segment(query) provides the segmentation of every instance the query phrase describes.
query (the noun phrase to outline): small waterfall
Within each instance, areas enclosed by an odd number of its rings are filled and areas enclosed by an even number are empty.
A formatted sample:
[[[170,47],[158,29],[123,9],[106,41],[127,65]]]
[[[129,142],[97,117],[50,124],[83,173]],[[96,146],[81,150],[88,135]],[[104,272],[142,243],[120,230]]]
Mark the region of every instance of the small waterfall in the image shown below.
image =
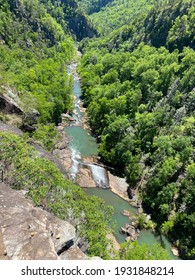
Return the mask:
[[[108,175],[106,169],[100,166],[93,164],[88,164],[89,168],[90,168],[91,172],[93,178],[96,183],[97,186],[103,188],[109,188],[109,180]]]

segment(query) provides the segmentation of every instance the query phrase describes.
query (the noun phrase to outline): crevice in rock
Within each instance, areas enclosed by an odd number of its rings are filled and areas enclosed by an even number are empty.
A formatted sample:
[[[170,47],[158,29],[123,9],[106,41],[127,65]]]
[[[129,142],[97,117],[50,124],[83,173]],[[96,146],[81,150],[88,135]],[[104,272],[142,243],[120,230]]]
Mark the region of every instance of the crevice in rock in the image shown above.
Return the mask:
[[[59,256],[60,255],[66,251],[71,247],[74,245],[74,241],[72,240],[68,240],[70,241],[67,241],[61,249],[57,251],[57,255]]]

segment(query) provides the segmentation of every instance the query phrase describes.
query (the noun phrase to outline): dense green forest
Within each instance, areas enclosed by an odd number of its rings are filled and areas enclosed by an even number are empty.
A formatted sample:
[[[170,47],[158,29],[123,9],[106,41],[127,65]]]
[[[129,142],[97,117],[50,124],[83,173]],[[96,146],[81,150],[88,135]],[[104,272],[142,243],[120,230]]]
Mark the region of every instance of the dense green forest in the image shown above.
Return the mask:
[[[83,248],[84,252],[91,256],[96,255],[104,259],[127,258],[129,249],[127,245],[120,253],[114,252],[111,242],[106,236],[112,232],[111,221],[113,210],[100,199],[94,196],[88,197],[82,189],[68,180],[52,162],[42,157],[33,146],[37,142],[47,149],[52,151],[55,141],[60,139],[55,126],[61,119],[61,112],[71,112],[73,108],[73,98],[72,94],[73,80],[67,73],[67,66],[76,56],[74,39],[79,40],[87,36],[93,36],[96,32],[87,16],[79,7],[75,0],[67,1],[23,0],[0,0],[0,102],[5,98],[17,106],[18,110],[23,112],[24,117],[16,114],[10,114],[4,110],[0,112],[0,120],[19,127],[26,118],[35,110],[39,113],[38,123],[34,124],[36,130],[32,133],[19,136],[10,133],[0,132],[0,167],[4,172],[4,182],[16,189],[25,189],[36,205],[52,212],[60,218],[70,221],[77,229],[77,245]],[[139,246],[135,247],[142,252],[148,252],[148,259],[158,257],[159,247],[154,247],[150,253],[150,248],[143,248]],[[162,249],[160,258],[168,258],[167,252]],[[0,103],[0,109],[4,108]]]
[[[137,17],[132,16],[129,23],[110,33],[95,40],[83,40],[80,45],[83,55],[80,67],[80,72],[82,79],[83,97],[90,116],[90,124],[100,143],[99,152],[104,162],[115,168],[116,173],[126,177],[129,184],[129,194],[135,191],[139,192],[145,211],[152,214],[152,219],[157,223],[157,229],[168,235],[178,248],[182,257],[188,259],[195,259],[195,241],[194,237],[195,225],[195,160],[194,156],[195,148],[194,128],[195,120],[194,112],[195,82],[194,74],[195,70],[195,31],[194,27],[195,17],[195,2],[191,0],[179,0],[175,1],[160,1],[152,8]],[[97,20],[101,21],[101,12],[97,15]],[[144,1],[136,1],[137,6]],[[115,23],[113,18],[113,27]]]
[[[36,130],[30,136],[26,134],[22,137],[7,133],[0,132],[0,156],[1,166],[5,171],[5,181],[17,189],[27,189],[35,204],[55,213],[58,217],[71,221],[75,226],[88,255],[97,255],[105,259],[168,259],[166,252],[160,247],[125,243],[118,253],[114,252],[106,236],[111,232],[110,223],[112,209],[104,204],[102,200],[95,197],[87,197],[82,190],[64,177],[53,163],[38,156],[36,151],[30,144],[35,140],[40,142],[47,150],[52,150],[57,134],[55,126],[60,121],[62,112],[73,112],[73,98],[72,94],[73,82],[72,77],[67,74],[67,66],[76,56],[75,41],[80,41],[79,48],[83,53],[79,69],[82,81],[83,99],[90,118],[90,125],[99,142],[99,153],[103,162],[114,168],[116,175],[125,176],[129,185],[128,194],[138,192],[145,211],[151,214],[157,230],[167,235],[179,249],[181,257],[185,259],[195,259],[195,241],[194,237],[195,223],[195,135],[194,131],[195,119],[194,113],[195,105],[195,81],[194,77],[195,67],[195,0],[138,1],[116,0],[111,1],[105,0],[0,0],[0,96],[7,96],[17,102],[27,116],[34,109],[40,114]],[[7,116],[4,112],[0,112],[0,120],[19,126],[21,121],[15,115]]]
[[[110,3],[104,7],[102,7],[100,11],[97,12],[90,15],[90,18],[93,24],[101,35],[105,35],[112,31],[117,29],[125,24],[129,23],[139,15],[141,14],[143,17],[143,13],[147,13],[148,10],[152,7],[154,6],[152,5],[156,3],[160,0],[141,0],[137,1],[131,0],[113,0],[115,1],[110,1]]]
[[[83,11],[88,14],[92,14],[101,10],[101,8],[105,6],[109,3],[113,1],[114,0],[78,0],[79,7],[81,7],[82,11]]]
[[[74,52],[74,43],[72,39],[46,10],[45,6],[36,1],[1,1],[0,20],[1,24],[0,35],[1,42],[0,47],[0,58],[1,68],[0,85],[5,85],[14,89],[17,96],[24,105],[28,111],[27,104],[31,104],[32,108],[36,109],[41,113],[40,120],[42,123],[58,121],[62,112],[71,109],[71,82],[66,72],[66,63],[72,59]]]

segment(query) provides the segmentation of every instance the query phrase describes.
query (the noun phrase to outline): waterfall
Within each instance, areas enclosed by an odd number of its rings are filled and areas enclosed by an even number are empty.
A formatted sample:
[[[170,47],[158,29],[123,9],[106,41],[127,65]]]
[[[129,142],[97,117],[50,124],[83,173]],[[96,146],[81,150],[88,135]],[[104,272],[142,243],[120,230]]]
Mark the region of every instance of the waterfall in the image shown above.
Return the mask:
[[[103,188],[109,188],[109,180],[108,175],[106,169],[100,166],[93,164],[88,164],[89,167],[91,171],[92,176],[97,186]]]

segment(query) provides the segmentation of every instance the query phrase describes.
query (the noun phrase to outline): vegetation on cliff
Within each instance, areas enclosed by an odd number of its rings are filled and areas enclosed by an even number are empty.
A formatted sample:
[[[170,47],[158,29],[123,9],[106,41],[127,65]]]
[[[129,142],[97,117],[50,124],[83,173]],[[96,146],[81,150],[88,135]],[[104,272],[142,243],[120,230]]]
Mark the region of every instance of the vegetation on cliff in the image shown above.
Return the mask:
[[[49,122],[58,122],[60,118],[61,113],[72,108],[72,98],[71,94],[72,86],[72,82],[67,73],[66,68],[66,64],[72,59],[74,52],[74,43],[72,39],[48,12],[45,7],[38,1],[10,1],[1,1],[0,18],[1,25],[0,34],[0,85],[12,88],[27,111],[30,106],[33,109],[37,109],[40,114],[40,122],[45,124]]]
[[[57,133],[53,123],[59,122],[61,113],[72,110],[73,106],[72,87],[72,80],[67,73],[67,64],[73,59],[75,52],[74,41],[70,35],[72,31],[66,16],[70,16],[70,7],[74,16],[79,14],[74,8],[75,1],[47,1],[7,0],[0,3],[0,95],[6,94],[11,100],[16,100],[24,108],[24,112],[35,109],[40,113],[39,122],[32,138],[40,142],[48,149],[52,149]],[[102,200],[94,197],[89,197],[78,187],[65,178],[54,164],[40,156],[28,143],[30,139],[26,136],[22,138],[8,133],[0,133],[0,156],[1,168],[4,172],[5,182],[17,189],[26,189],[35,204],[55,213],[58,217],[71,221],[77,229],[80,245],[84,247],[89,254],[108,258],[107,246],[108,242],[106,236],[111,230],[108,225],[110,221],[111,209],[105,206]],[[3,112],[0,118],[6,122],[7,118]],[[88,36],[80,31],[76,36]]]

